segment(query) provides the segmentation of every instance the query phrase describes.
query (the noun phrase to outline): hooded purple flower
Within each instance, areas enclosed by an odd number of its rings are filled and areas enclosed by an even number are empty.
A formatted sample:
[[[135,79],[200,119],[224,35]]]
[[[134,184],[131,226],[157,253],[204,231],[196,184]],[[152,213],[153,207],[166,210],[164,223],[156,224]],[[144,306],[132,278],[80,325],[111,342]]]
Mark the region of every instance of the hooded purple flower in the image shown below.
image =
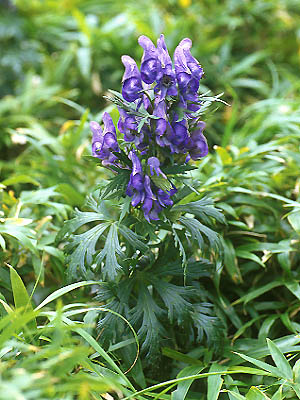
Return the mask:
[[[184,38],[179,44],[176,48],[174,54],[174,61],[176,76],[179,88],[184,93],[188,92],[192,93],[196,93],[199,87],[199,82],[203,75],[203,70],[198,62],[191,54],[190,50],[192,46],[192,41],[188,38]]]
[[[178,147],[179,152],[185,152],[186,146],[188,142],[189,138],[188,133],[188,125],[186,119],[178,120],[178,117],[176,113],[173,118],[172,127],[173,131],[173,135],[169,139],[172,143],[174,146]]]
[[[158,189],[157,191],[157,195],[158,201],[160,204],[160,205],[164,207],[173,205],[173,201],[170,198],[171,195],[173,195],[169,193],[171,192],[166,192],[161,189]]]
[[[150,157],[147,162],[148,165],[150,169],[150,173],[152,177],[153,176],[155,172],[157,176],[161,175],[164,179],[167,179],[166,175],[161,171],[160,166],[160,161],[155,157]]]
[[[158,214],[162,209],[162,207],[156,202],[156,198],[153,193],[151,187],[151,182],[149,176],[146,175],[145,178],[144,186],[145,190],[145,197],[142,208],[144,213],[144,215],[147,221],[150,222],[150,220],[159,220],[159,218]]]
[[[121,59],[123,64],[125,67],[125,72],[123,76],[123,81],[122,94],[125,100],[132,102],[136,100],[142,96],[141,92],[143,89],[140,72],[139,71],[136,63],[130,56],[124,55]]]
[[[139,43],[144,50],[144,53],[142,58],[141,71],[142,80],[146,83],[150,84],[156,81],[155,92],[160,92],[160,100],[164,99],[167,95],[172,96],[177,96],[176,80],[176,76],[172,66],[172,61],[169,55],[164,39],[164,35],[161,35],[157,42],[157,49],[150,39],[144,35],[139,38]]]
[[[143,174],[142,165],[135,151],[133,150],[128,154],[132,162],[132,170],[126,192],[127,196],[132,197],[131,205],[134,207],[141,203],[145,218],[149,222],[152,220],[159,220],[159,213],[163,207],[169,206],[173,204],[173,201],[169,198],[177,191],[174,186],[169,192],[165,192],[161,189],[156,187],[151,181],[149,176]],[[158,176],[161,175],[166,178],[165,174],[161,170],[159,160],[155,157],[150,157],[148,160],[151,176],[155,172]]]
[[[173,205],[173,202],[170,197],[177,192],[177,190],[174,185],[170,191],[165,191],[155,186],[150,180],[149,176],[145,176],[145,180],[144,185],[146,194],[143,207],[145,217],[149,222],[149,219],[154,220],[158,220],[159,218],[158,214],[162,209],[164,207]],[[150,173],[152,177],[155,172],[158,177],[160,174],[163,178],[167,179],[166,175],[162,172],[160,168],[160,164],[159,160],[155,157],[150,157],[147,162],[150,169]],[[151,185],[153,186],[151,190]]]
[[[206,139],[203,134],[202,132],[205,127],[205,123],[201,120],[198,124],[197,128],[191,132],[190,139],[188,147],[190,156],[193,160],[197,160],[201,158],[206,156],[208,153],[208,147]]]
[[[157,144],[161,147],[169,147],[172,153],[184,153],[187,151],[186,148],[189,138],[188,133],[188,127],[186,119],[178,120],[178,114],[173,113],[173,121],[171,124],[168,120],[167,109],[165,101],[158,101],[152,114],[159,118],[155,119],[156,127],[155,131],[156,135],[155,139]]]
[[[158,53],[156,48],[152,42],[148,37],[143,35],[139,37],[138,42],[144,50],[141,65],[141,76],[143,81],[148,84],[151,84],[158,79],[157,78],[161,72],[161,66],[158,57]]]
[[[158,214],[162,209],[160,205],[156,202],[156,198],[153,193],[151,187],[151,182],[149,176],[143,176],[142,167],[139,159],[134,151],[129,152],[129,157],[132,161],[133,165],[132,171],[126,192],[128,196],[132,197],[131,203],[134,208],[140,203],[142,203],[142,208],[145,217],[148,222],[151,220],[159,220]]]
[[[185,37],[179,44],[176,48],[174,54],[174,63],[175,67],[176,77],[180,91],[180,97],[184,107],[189,110],[193,112],[197,111],[200,107],[199,100],[197,94],[199,87],[199,82],[203,75],[203,70],[197,60],[192,56],[190,51],[192,44],[191,40]]]
[[[172,65],[172,61],[169,55],[165,42],[163,33],[157,41],[157,48],[159,60],[161,64],[161,74],[157,80],[156,91],[160,90],[161,92],[160,98],[163,99],[167,96],[177,96],[176,80],[176,76]]]
[[[126,111],[121,108],[118,108],[120,116],[118,123],[118,128],[120,132],[124,134],[124,140],[128,142],[133,142],[138,128],[138,124],[134,116],[133,115],[129,115]]]
[[[124,134],[124,140],[127,142],[133,142],[138,150],[143,151],[147,148],[149,140],[150,132],[146,124],[142,128],[138,133],[138,120],[134,116],[130,115],[125,111],[119,107],[119,111],[120,117],[118,123],[118,128],[120,132]]]
[[[158,101],[160,102],[156,102],[155,107],[153,113],[153,115],[157,117],[157,119],[155,119],[156,127],[155,132],[156,130],[156,135],[162,136],[165,132],[167,127],[167,118],[168,120],[167,114],[166,105],[165,101]]]
[[[105,112],[103,115],[104,131],[97,122],[93,121],[89,124],[93,134],[92,145],[92,153],[94,157],[101,159],[104,166],[114,164],[117,158],[112,152],[119,152],[120,150],[118,144],[116,135],[116,131],[112,120],[109,114]]]
[[[151,182],[149,177],[145,175],[145,183],[146,195],[142,209],[143,209],[145,218],[150,222],[150,220],[159,220],[159,214],[162,210],[162,208],[173,205],[173,201],[169,198],[175,193],[173,189],[170,191],[166,192],[159,188],[155,187],[156,193],[154,197],[151,187]]]
[[[133,207],[136,207],[140,202],[144,200],[145,196],[144,189],[144,179],[142,167],[141,163],[135,151],[131,150],[128,156],[132,162],[132,171],[129,182],[127,188],[126,193],[129,197],[133,197],[131,203]]]

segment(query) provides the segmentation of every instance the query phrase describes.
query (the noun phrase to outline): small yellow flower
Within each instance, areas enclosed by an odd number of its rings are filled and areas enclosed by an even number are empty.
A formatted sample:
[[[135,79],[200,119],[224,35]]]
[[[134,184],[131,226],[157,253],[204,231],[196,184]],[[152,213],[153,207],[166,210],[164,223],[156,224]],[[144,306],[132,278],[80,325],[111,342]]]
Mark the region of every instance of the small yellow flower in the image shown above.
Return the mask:
[[[192,2],[192,0],[179,0],[179,5],[184,8],[186,8],[190,6]]]

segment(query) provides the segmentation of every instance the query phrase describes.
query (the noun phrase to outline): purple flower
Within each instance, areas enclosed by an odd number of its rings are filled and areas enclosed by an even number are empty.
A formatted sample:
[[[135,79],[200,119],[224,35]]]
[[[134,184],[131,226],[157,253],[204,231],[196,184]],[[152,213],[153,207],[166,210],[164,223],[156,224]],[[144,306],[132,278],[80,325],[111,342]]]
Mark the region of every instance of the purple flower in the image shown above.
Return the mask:
[[[158,101],[160,102],[156,102],[153,114],[155,116],[159,118],[155,119],[156,127],[155,132],[160,136],[162,136],[165,132],[167,128],[167,122],[166,105],[165,101]]]
[[[177,96],[176,77],[174,69],[173,71],[172,61],[169,55],[164,39],[164,35],[161,35],[157,42],[157,49],[150,39],[144,35],[138,38],[139,43],[144,50],[141,67],[141,76],[143,81],[148,84],[156,83],[154,90],[156,93],[160,92],[160,100],[164,99],[167,95],[172,96]]]
[[[123,81],[122,94],[125,100],[132,102],[139,98],[142,96],[141,92],[143,89],[140,72],[139,71],[136,63],[130,56],[124,55],[121,59],[125,67],[125,72],[123,76]]]
[[[135,207],[142,201],[143,201],[145,197],[144,188],[144,178],[141,163],[135,151],[131,150],[128,156],[132,162],[132,171],[127,188],[126,193],[129,197],[133,197],[131,203]]]
[[[164,179],[167,179],[166,175],[161,171],[160,166],[160,161],[155,157],[150,157],[147,162],[150,169],[150,173],[152,177],[153,176],[155,171],[157,176],[161,175]]]
[[[129,157],[132,162],[132,170],[126,192],[129,197],[132,197],[131,203],[134,208],[141,203],[146,221],[150,222],[150,220],[159,220],[159,213],[163,207],[169,206],[173,204],[173,201],[169,198],[177,191],[174,186],[169,192],[165,192],[161,189],[156,187],[151,181],[149,176],[143,174],[142,165],[140,160],[134,150],[130,150]],[[159,160],[155,157],[150,157],[148,160],[151,176],[155,172],[158,176],[162,175],[165,179],[166,177],[161,170]]]
[[[145,193],[145,197],[142,208],[145,217],[148,222],[150,222],[150,220],[159,220],[159,218],[158,214],[162,209],[162,207],[156,202],[156,198],[153,193],[151,187],[151,182],[149,176],[147,176],[146,174],[144,183]]]
[[[146,194],[143,203],[142,210],[143,208],[145,218],[150,222],[150,220],[159,220],[159,215],[158,215],[161,211],[163,207],[172,206],[173,202],[170,197],[177,192],[177,189],[173,186],[171,190],[166,192],[161,189],[156,187],[151,181],[149,177],[146,174],[144,184]]]
[[[157,215],[161,212],[162,208],[157,202],[150,200],[149,199],[149,203],[146,207],[146,200],[143,207],[144,215],[145,219],[149,222],[151,221],[149,220],[159,220],[159,215]]]
[[[173,201],[169,198],[174,194],[174,190],[172,188],[170,192],[166,192],[159,188],[155,188],[156,190],[156,196],[154,196],[151,187],[151,182],[149,177],[145,175],[145,182],[146,196],[143,203],[142,210],[143,208],[145,218],[150,222],[150,220],[159,220],[159,214],[162,210],[162,208],[173,205]]]
[[[145,83],[150,84],[157,80],[158,74],[160,73],[161,67],[158,57],[158,53],[156,48],[152,42],[148,37],[143,35],[139,37],[138,42],[144,50],[141,65],[141,75],[142,79]]]
[[[195,93],[188,91],[190,92],[187,92],[183,95],[180,96],[181,100],[183,104],[186,109],[192,112],[195,112],[199,110],[201,106],[197,93]]]
[[[192,41],[188,38],[184,38],[179,44],[176,48],[174,54],[174,62],[177,81],[180,89],[182,93],[190,92],[191,93],[196,93],[199,87],[199,82],[203,75],[203,70],[199,63],[191,54],[190,50],[192,46]]]
[[[93,133],[92,146],[92,153],[94,157],[101,159],[104,166],[114,164],[117,158],[112,152],[119,152],[120,150],[118,144],[116,135],[116,131],[112,120],[109,114],[105,112],[103,115],[104,131],[97,122],[91,120],[90,127]]]
[[[133,142],[138,128],[138,124],[134,116],[127,114],[122,108],[118,108],[120,116],[118,123],[118,128],[120,132],[124,134],[124,140],[128,142]]]
[[[123,109],[119,108],[119,112],[120,116],[118,123],[118,128],[120,132],[124,134],[124,140],[127,142],[133,142],[138,150],[143,151],[147,148],[149,140],[150,132],[146,124],[142,128],[138,133],[138,120],[133,116],[127,113]]]
[[[159,60],[161,64],[161,73],[157,80],[157,84],[155,88],[156,91],[161,90],[160,99],[164,99],[167,95],[170,96],[177,96],[176,80],[176,76],[172,65],[172,61],[169,55],[165,42],[163,33],[157,41],[157,47]]]
[[[186,119],[178,120],[178,117],[175,113],[174,118],[172,123],[173,135],[169,139],[172,143],[174,146],[178,147],[179,152],[185,152],[186,146],[188,142],[189,137],[188,134],[188,127]]]
[[[183,118],[182,120],[178,120],[178,114],[173,113],[173,122],[170,123],[168,120],[167,109],[165,101],[159,101],[156,105],[153,114],[157,117],[156,122],[156,127],[155,131],[156,135],[155,139],[157,144],[161,147],[169,147],[172,153],[184,153],[187,151],[186,147],[189,140],[187,119]]]
[[[160,205],[164,207],[173,205],[173,201],[170,198],[171,195],[173,195],[169,193],[171,192],[166,192],[161,189],[158,189],[157,191],[157,195],[158,201],[160,204]]]
[[[198,124],[196,129],[191,132],[189,144],[188,145],[190,157],[194,160],[198,160],[200,158],[205,157],[208,153],[208,147],[206,139],[203,134],[202,132],[205,127],[205,123],[201,120]]]

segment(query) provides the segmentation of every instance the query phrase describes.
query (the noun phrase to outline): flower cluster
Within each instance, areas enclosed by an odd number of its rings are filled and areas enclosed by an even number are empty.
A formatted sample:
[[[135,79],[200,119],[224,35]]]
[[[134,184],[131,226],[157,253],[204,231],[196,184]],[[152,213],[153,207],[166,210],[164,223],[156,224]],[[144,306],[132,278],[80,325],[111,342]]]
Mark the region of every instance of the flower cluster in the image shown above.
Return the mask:
[[[118,106],[120,117],[118,123],[118,129],[123,136],[122,153],[127,155],[129,163],[123,164],[122,157],[118,157],[120,150],[114,125],[108,113],[103,114],[104,131],[97,122],[91,122],[90,126],[93,133],[92,154],[102,160],[104,166],[114,165],[120,168],[132,168],[127,188],[126,195],[132,197],[131,203],[133,207],[141,207],[147,220],[158,220],[162,209],[173,204],[171,197],[177,191],[163,171],[164,167],[177,162],[187,162],[191,159],[197,160],[207,155],[208,151],[207,143],[203,133],[206,124],[200,120],[197,112],[201,106],[201,101],[198,96],[199,82],[203,75],[203,69],[191,53],[192,41],[187,38],[183,39],[175,49],[173,63],[168,51],[162,34],[157,42],[157,48],[148,37],[142,36],[137,40],[144,50],[140,70],[135,61],[128,55],[121,56],[125,71],[122,82],[122,96],[123,100],[119,100]]]

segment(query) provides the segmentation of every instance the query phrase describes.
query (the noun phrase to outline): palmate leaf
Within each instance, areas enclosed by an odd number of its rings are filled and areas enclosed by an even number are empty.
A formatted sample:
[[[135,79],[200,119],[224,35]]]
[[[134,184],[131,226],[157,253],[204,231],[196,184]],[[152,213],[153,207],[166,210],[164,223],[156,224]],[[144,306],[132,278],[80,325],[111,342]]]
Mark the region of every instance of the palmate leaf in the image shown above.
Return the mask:
[[[56,237],[55,243],[58,244],[61,240],[77,230],[77,229],[83,225],[88,223],[91,222],[101,221],[105,219],[104,215],[98,212],[82,212],[77,209],[75,209],[74,216],[75,217],[70,220],[66,222],[65,222],[63,227],[58,233]]]
[[[183,184],[184,185],[180,188],[179,188],[177,193],[173,196],[172,197],[174,202],[174,206],[172,207],[173,211],[175,209],[176,211],[176,204],[183,200],[186,197],[192,193],[193,193],[193,191],[190,186],[185,185],[184,181]],[[199,183],[194,181],[193,183],[193,187],[197,189],[197,188],[199,185]],[[173,177],[176,178],[183,178],[179,175],[177,175]],[[182,182],[182,179],[181,180]]]
[[[142,238],[126,226],[112,219],[104,204],[104,200],[100,205],[93,197],[90,197],[87,205],[97,212],[83,212],[76,210],[74,218],[66,222],[64,226],[57,236],[56,243],[65,238],[68,242],[65,249],[69,254],[69,276],[78,277],[78,275],[86,278],[87,268],[91,266],[95,258],[96,263],[102,267],[103,278],[107,278],[113,281],[121,270],[121,266],[118,260],[118,256],[123,256],[119,239],[119,234],[121,234],[125,243],[136,249],[140,250],[144,255],[149,248],[143,242]],[[74,234],[78,228],[91,222],[98,223],[97,225],[80,234]],[[102,236],[109,227],[106,239]],[[100,243],[100,239],[105,247],[97,248]]]
[[[150,178],[156,186],[166,192],[170,191],[172,188],[172,183],[167,179],[160,175],[161,176],[157,176],[156,174],[152,175],[154,176],[150,175]]]
[[[194,279],[198,279],[202,277],[207,277],[211,276],[214,270],[214,265],[205,259],[201,259],[201,260],[193,262],[188,262],[186,269],[186,281]],[[158,277],[172,276],[177,277],[182,277],[182,264],[178,262],[179,263],[173,263],[165,265],[160,265],[153,270],[152,269],[153,273]]]
[[[159,345],[163,335],[168,335],[159,320],[160,317],[165,314],[165,311],[156,304],[151,295],[147,286],[143,282],[139,282],[139,291],[136,306],[131,311],[131,316],[130,321],[132,325],[141,324],[140,328],[138,331],[138,336],[142,338],[142,350],[147,351],[147,357],[151,358],[156,355],[157,358],[159,355]]]
[[[83,234],[75,235],[72,238],[72,240],[67,247],[66,250],[69,251],[74,247],[76,248],[69,258],[69,270],[68,272],[69,276],[77,276],[77,267],[79,267],[80,272],[82,276],[86,276],[87,271],[85,266],[86,262],[89,266],[92,262],[93,256],[96,251],[95,246],[103,232],[109,227],[109,223],[105,222],[97,225]]]
[[[202,341],[205,334],[208,344],[212,345],[216,348],[219,348],[221,344],[223,336],[223,327],[220,320],[216,316],[212,316],[212,303],[201,303],[193,304],[193,310],[190,314],[197,332],[197,340]]]
[[[188,230],[191,234],[192,239],[198,242],[199,248],[203,250],[204,242],[202,235],[203,234],[206,236],[209,241],[211,247],[215,249],[217,249],[221,247],[220,239],[218,234],[214,231],[206,226],[202,224],[196,219],[194,219],[186,217],[180,217],[179,220]]]
[[[175,245],[178,249],[179,248],[180,255],[182,259],[182,266],[186,269],[187,262],[187,258],[184,246],[177,232],[176,231],[176,225],[178,224],[173,224],[172,227],[172,231],[174,239]]]
[[[134,280],[123,279],[119,283],[111,282],[104,282],[98,289],[95,299],[101,303],[105,302],[105,308],[123,316],[128,320],[129,314],[129,300],[134,284]],[[108,312],[100,313],[100,316],[97,327],[102,333],[103,340],[114,341],[117,339],[118,335],[122,335],[127,332],[128,327],[121,318],[120,318],[115,314]]]
[[[149,248],[147,245],[142,242],[142,237],[138,235],[126,226],[122,224],[121,223],[118,227],[119,232],[121,233],[129,244],[136,249],[140,250],[140,251],[145,253]]]
[[[199,229],[198,223],[199,221],[189,218],[185,217],[180,217],[179,220],[188,230],[190,232],[192,239],[197,241],[200,249],[203,249],[204,245],[204,241],[200,230]]]
[[[187,300],[195,294],[195,290],[193,287],[183,286],[178,286],[160,279],[154,278],[150,279],[153,284],[153,286],[163,301],[168,311],[168,318],[172,324],[174,317],[177,319],[178,324],[181,324],[188,315],[188,311],[192,309],[192,304]]]
[[[97,264],[100,264],[105,257],[105,261],[106,260],[104,265],[102,269],[104,279],[107,276],[109,280],[114,280],[121,269],[117,259],[117,255],[123,256],[123,253],[119,243],[117,227],[117,221],[111,224],[109,232],[103,250],[97,255],[96,260]]]
[[[118,193],[120,198],[121,197],[126,194],[125,193],[129,180],[130,174],[130,170],[124,169],[116,168],[117,172],[117,175],[112,178],[111,177],[110,183],[106,185],[103,189],[101,184],[99,187],[101,194],[101,199],[105,199],[109,198],[109,195]]]
[[[201,219],[206,222],[209,222],[209,219],[206,217],[211,217],[222,223],[226,223],[224,215],[221,213],[219,209],[215,208],[213,204],[214,204],[212,199],[207,197],[202,198],[202,199],[182,205],[183,204],[177,205],[174,208],[174,209],[193,214]]]
[[[163,168],[163,172],[167,175],[171,175],[184,174],[189,171],[196,169],[197,169],[197,167],[192,165],[174,165],[166,167]]]
[[[113,152],[114,155],[121,161],[130,168],[131,171],[132,169],[132,162],[127,155],[121,148],[119,152]],[[122,169],[118,168],[119,172],[123,171]]]

